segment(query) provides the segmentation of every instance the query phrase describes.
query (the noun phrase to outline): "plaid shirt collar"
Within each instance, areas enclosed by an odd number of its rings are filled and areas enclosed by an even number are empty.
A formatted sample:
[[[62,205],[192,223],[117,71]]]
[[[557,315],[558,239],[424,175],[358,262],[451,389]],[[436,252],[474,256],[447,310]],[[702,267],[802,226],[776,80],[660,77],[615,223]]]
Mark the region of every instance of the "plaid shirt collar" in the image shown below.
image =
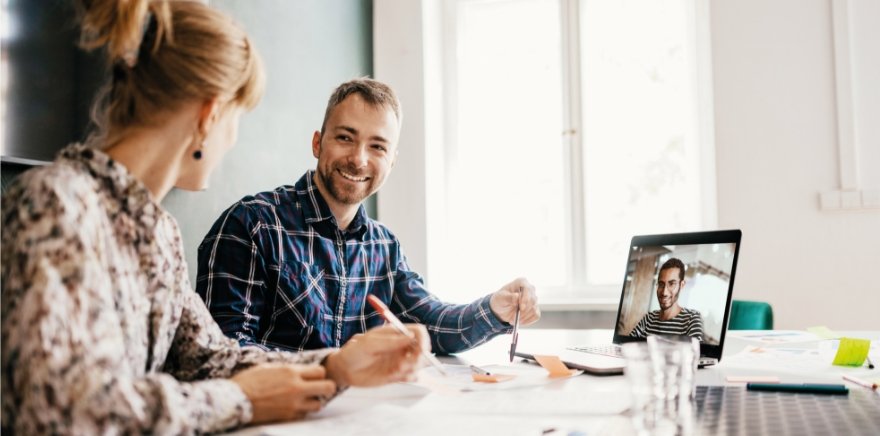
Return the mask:
[[[313,225],[317,223],[327,221],[333,228],[338,229],[338,224],[327,203],[314,182],[315,170],[308,170],[295,184],[296,193],[304,196],[309,199],[300,203],[306,222]],[[363,237],[367,228],[366,224],[368,219],[365,209],[362,203],[358,207],[357,212],[347,230],[342,230],[343,234],[359,237]]]

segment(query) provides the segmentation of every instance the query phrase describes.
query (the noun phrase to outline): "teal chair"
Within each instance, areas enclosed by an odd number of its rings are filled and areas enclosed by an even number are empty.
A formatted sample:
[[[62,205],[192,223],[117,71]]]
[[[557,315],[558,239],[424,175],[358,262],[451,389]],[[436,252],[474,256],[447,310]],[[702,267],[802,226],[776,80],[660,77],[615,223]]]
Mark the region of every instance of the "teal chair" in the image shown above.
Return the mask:
[[[773,330],[773,315],[772,308],[768,303],[762,302],[738,300],[733,300],[729,322],[729,330]]]

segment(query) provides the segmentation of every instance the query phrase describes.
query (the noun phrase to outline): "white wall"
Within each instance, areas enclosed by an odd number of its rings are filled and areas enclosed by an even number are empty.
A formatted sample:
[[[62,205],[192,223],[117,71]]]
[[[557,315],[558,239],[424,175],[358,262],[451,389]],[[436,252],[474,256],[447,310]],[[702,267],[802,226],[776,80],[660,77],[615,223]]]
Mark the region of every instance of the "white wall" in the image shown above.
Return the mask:
[[[735,290],[736,298],[763,300],[773,304],[777,328],[800,328],[823,324],[835,329],[880,329],[877,312],[880,302],[880,209],[824,211],[819,208],[819,192],[840,188],[831,0],[719,0],[711,2],[711,22],[717,158],[719,226],[741,228],[744,234]],[[876,173],[880,168],[876,151],[880,143],[861,143],[860,167]],[[880,113],[862,114],[860,118],[880,121]]]
[[[768,301],[774,306],[777,328],[792,329],[826,324],[833,329],[880,329],[877,312],[880,298],[880,209],[820,210],[820,193],[841,189],[836,100],[832,1],[848,1],[855,11],[853,35],[854,99],[856,123],[860,133],[858,166],[862,188],[880,190],[880,135],[880,104],[876,71],[880,26],[869,25],[880,21],[876,0],[712,0],[709,6],[713,80],[719,228],[741,228],[744,234],[734,298]],[[425,185],[424,173],[431,170],[431,148],[424,139],[430,129],[425,119],[432,100],[426,87],[437,85],[427,78],[431,70],[424,67],[429,29],[419,26],[430,0],[374,0],[375,75],[397,87],[406,108],[399,162],[379,197],[379,217],[399,234],[417,271],[426,273],[430,264],[426,248],[432,230],[430,207],[432,187]]]

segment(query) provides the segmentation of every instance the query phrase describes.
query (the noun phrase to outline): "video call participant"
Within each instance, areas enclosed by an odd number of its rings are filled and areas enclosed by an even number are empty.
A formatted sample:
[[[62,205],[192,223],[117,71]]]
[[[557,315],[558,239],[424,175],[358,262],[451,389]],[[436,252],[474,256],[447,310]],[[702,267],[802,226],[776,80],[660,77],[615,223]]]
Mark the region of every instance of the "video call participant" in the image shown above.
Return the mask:
[[[695,337],[702,342],[703,336],[703,323],[701,315],[698,311],[681,307],[678,303],[680,292],[685,285],[685,267],[682,261],[676,258],[670,258],[660,268],[657,292],[657,297],[660,309],[647,313],[628,335],[632,337],[646,337],[652,335],[674,335]]]

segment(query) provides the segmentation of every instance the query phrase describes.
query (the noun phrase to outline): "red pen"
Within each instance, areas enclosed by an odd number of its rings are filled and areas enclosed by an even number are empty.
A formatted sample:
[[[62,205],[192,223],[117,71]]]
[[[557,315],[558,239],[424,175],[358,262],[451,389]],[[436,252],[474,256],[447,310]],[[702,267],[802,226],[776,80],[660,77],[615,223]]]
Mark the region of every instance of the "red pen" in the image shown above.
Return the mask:
[[[433,366],[444,376],[448,375],[443,368],[442,363],[424,349],[420,345],[412,334],[404,325],[379,298],[374,295],[368,295],[367,300],[374,309],[390,324],[401,333],[412,339],[413,345],[417,347],[432,366]]]

